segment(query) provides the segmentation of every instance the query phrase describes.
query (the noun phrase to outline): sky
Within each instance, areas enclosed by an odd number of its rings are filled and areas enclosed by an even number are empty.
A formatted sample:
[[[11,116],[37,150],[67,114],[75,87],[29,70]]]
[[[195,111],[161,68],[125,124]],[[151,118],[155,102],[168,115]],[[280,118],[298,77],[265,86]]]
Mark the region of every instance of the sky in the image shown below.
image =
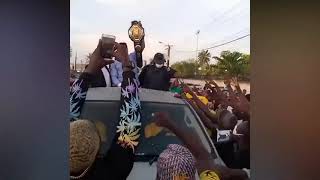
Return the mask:
[[[78,62],[84,61],[86,55],[94,50],[102,33],[116,35],[116,42],[126,42],[129,47],[129,52],[133,52],[133,43],[128,36],[128,30],[132,20],[140,20],[145,30],[145,42],[146,46],[143,52],[143,59],[149,61],[158,51],[167,55],[164,44],[160,44],[159,41],[172,45],[170,60],[170,64],[196,57],[197,41],[196,31],[200,30],[198,38],[198,48],[199,50],[224,43],[245,35],[250,34],[250,0],[70,0],[70,44],[72,48],[72,56],[69,62],[73,62],[77,53]],[[245,53],[250,53],[250,36],[220,47],[208,50],[212,56],[219,56],[220,52],[226,50],[237,51]],[[213,59],[210,63],[215,63]]]

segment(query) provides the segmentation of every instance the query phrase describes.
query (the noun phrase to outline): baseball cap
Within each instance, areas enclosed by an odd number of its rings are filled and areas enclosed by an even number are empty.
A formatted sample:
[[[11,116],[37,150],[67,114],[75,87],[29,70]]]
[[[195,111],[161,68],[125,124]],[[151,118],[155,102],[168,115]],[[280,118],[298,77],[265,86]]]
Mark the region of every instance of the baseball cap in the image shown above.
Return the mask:
[[[156,53],[154,56],[153,61],[157,64],[161,64],[165,62],[166,62],[166,61],[163,54],[161,53]]]

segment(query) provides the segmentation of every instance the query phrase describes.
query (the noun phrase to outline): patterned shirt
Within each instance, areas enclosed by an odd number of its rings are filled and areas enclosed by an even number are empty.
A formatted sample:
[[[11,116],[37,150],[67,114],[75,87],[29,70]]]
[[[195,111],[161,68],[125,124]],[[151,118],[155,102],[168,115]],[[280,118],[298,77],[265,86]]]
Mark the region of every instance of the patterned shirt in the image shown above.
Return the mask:
[[[138,144],[138,139],[140,135],[140,130],[141,124],[140,120],[141,116],[140,111],[141,107],[140,100],[138,94],[138,83],[135,77],[135,73],[131,71],[126,71],[128,72],[123,72],[123,80],[121,88],[120,111],[119,123],[117,127],[118,139],[118,144],[125,148],[130,148],[134,151],[135,148]],[[87,92],[90,85],[94,77],[90,74],[84,73],[76,80],[72,86],[70,94],[70,116],[71,122],[75,120],[80,117],[81,110],[85,101]]]

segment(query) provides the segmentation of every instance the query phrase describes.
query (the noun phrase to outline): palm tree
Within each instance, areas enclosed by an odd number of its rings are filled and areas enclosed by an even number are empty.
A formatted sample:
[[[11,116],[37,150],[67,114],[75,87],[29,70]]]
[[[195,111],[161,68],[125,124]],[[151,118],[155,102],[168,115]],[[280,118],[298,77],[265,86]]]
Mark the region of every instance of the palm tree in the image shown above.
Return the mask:
[[[200,66],[204,66],[202,65],[208,66],[209,64],[211,55],[209,51],[207,50],[202,50],[198,55],[198,62]]]
[[[230,77],[238,77],[246,74],[246,70],[249,63],[248,58],[249,60],[249,56],[236,51],[234,52],[227,51],[223,51],[222,53],[221,51],[220,57],[214,56],[216,57],[212,57],[218,61],[219,62],[215,65],[215,69],[216,69],[218,74],[221,75],[226,75]]]

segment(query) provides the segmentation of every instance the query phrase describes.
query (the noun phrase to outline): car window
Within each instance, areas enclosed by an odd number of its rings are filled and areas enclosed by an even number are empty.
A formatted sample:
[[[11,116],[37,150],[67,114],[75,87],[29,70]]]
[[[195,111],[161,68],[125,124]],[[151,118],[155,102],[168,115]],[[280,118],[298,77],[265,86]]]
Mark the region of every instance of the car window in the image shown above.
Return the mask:
[[[163,111],[168,112],[172,118],[174,120],[186,131],[192,136],[199,136],[202,142],[208,149],[211,152],[209,143],[204,134],[194,115],[187,105],[175,104],[160,103],[146,102],[142,102],[141,118],[142,126],[141,130],[140,143],[135,152],[137,156],[157,156],[165,149],[168,144],[172,143],[181,144],[181,141],[173,134],[169,131],[165,129],[156,129],[153,125],[152,118],[152,114],[156,112]],[[119,120],[119,101],[86,101],[82,110],[81,117],[87,119],[94,121],[101,121],[106,125],[107,129],[107,143],[103,144],[100,153],[102,154],[106,153],[110,146],[111,142],[115,136],[116,128],[117,124]]]
[[[147,137],[146,127],[154,122],[151,121],[153,113],[162,111],[167,112],[170,114],[172,120],[175,120],[177,124],[192,136],[199,136],[205,146],[209,148],[210,147],[199,125],[194,116],[190,110],[186,105],[175,104],[157,103],[152,103],[148,102],[146,103],[142,103],[142,117],[141,119],[143,132],[144,134],[140,140],[141,144],[138,146],[137,153],[148,155],[158,155],[165,149],[168,144],[172,143],[181,144],[181,141],[173,134],[169,130],[163,129],[158,133],[157,129],[152,137]]]
[[[102,143],[100,151],[100,154],[105,154],[109,148],[111,144],[111,142],[115,136],[116,128],[119,118],[119,111],[120,105],[119,101],[86,101],[84,104],[80,117],[80,118],[87,119],[93,121],[99,121],[103,123],[105,125],[106,129],[106,133],[107,141],[106,143]]]

